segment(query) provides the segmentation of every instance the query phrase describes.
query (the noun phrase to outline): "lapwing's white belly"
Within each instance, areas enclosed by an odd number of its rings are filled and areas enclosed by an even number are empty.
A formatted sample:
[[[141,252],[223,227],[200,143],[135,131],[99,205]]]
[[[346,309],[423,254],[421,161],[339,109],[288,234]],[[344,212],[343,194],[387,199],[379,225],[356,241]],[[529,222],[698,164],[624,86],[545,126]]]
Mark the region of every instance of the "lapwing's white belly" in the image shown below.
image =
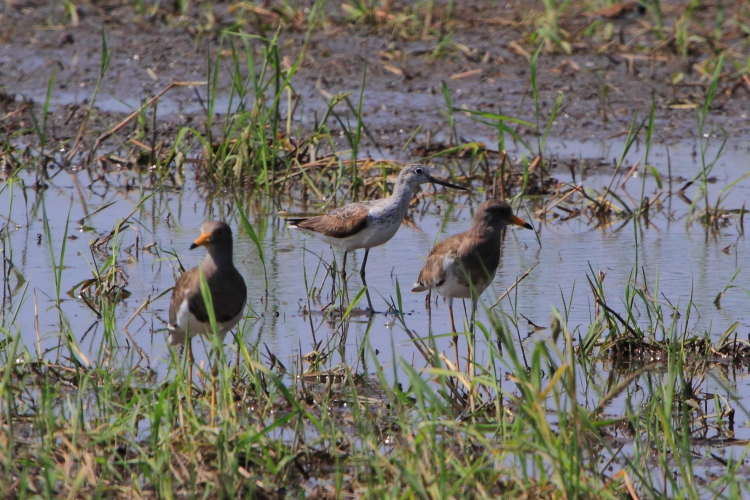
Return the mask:
[[[181,344],[185,342],[186,333],[189,332],[190,338],[200,335],[208,335],[212,333],[210,322],[202,323],[189,311],[188,300],[183,300],[178,310],[176,317],[176,325],[168,325],[169,333],[169,341],[171,345]],[[244,311],[244,306],[238,314],[227,322],[220,322],[217,324],[219,337],[223,340],[227,332],[239,323]]]

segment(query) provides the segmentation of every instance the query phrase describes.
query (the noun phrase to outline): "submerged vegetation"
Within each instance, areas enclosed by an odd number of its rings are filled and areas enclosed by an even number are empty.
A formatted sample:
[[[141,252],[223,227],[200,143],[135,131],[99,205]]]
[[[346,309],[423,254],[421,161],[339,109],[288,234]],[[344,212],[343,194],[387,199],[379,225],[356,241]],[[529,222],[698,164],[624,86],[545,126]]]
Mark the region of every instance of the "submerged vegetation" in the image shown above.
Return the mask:
[[[516,343],[518,312],[512,307],[504,314],[489,313],[486,323],[478,325],[477,341],[484,344],[483,359],[472,359],[469,371],[457,371],[435,344],[435,338],[413,328],[409,317],[397,311],[393,317],[399,333],[410,336],[424,359],[393,359],[388,369],[367,342],[375,324],[370,320],[353,365],[331,362],[346,343],[346,329],[339,330],[312,354],[284,363],[269,351],[240,342],[222,346],[217,338],[212,341],[218,355],[212,369],[202,369],[192,384],[177,360],[158,378],[139,349],[124,349],[112,308],[102,310],[104,329],[95,359],[86,358],[71,326],[58,348],[41,356],[31,351],[15,327],[14,310],[9,309],[4,331],[2,383],[3,489],[17,496],[130,497],[337,497],[346,496],[493,497],[510,494],[545,498],[672,497],[678,494],[738,498],[747,495],[743,454],[726,460],[711,450],[748,447],[735,437],[736,421],[747,417],[745,408],[732,397],[731,383],[748,360],[748,343],[736,339],[736,328],[728,329],[715,344],[709,337],[696,338],[687,328],[692,303],[667,313],[639,282],[636,268],[625,295],[632,298],[619,313],[607,303],[602,290],[602,276],[588,277],[598,313],[587,331],[569,331],[565,313],[554,312],[550,336],[542,334],[534,346]],[[606,378],[596,366],[601,362],[612,366]],[[622,318],[650,318],[643,322]]]
[[[750,287],[740,260],[744,229],[746,172],[715,174],[732,136],[712,119],[747,82],[747,1],[731,4],[572,1],[508,3],[506,16],[494,3],[358,1],[346,3],[306,2],[129,4],[122,6],[134,19],[185,27],[205,50],[205,79],[172,81],[128,115],[107,114],[96,107],[101,83],[108,78],[113,51],[106,26],[101,35],[99,67],[89,103],[55,110],[56,72],[51,71],[43,103],[4,98],[0,123],[1,200],[7,203],[2,231],[3,295],[0,344],[0,490],[7,498],[281,498],[747,498],[748,409],[742,383],[750,363],[746,310]],[[486,299],[475,334],[460,334],[464,371],[445,355],[451,336],[438,320],[442,302],[428,300],[418,310],[403,293],[407,270],[385,265],[378,298],[389,310],[363,321],[359,305],[366,293],[353,277],[342,287],[337,260],[320,247],[289,247],[280,236],[286,214],[321,212],[350,201],[384,197],[402,164],[417,157],[436,164],[451,181],[473,188],[461,198],[426,189],[415,197],[406,224],[417,226],[426,217],[442,230],[486,197],[506,198],[537,227],[537,233],[517,245],[533,255],[521,263],[504,259],[503,281],[514,283],[494,301]],[[325,106],[307,113],[300,72],[312,65],[312,46],[318,33],[388,33],[397,41],[428,41],[427,48],[407,53],[395,44],[380,52],[385,71],[410,81],[407,58],[466,60],[469,67],[503,57],[456,41],[461,29],[504,26],[514,35],[506,47],[524,58],[527,81],[519,113],[458,105],[451,82],[472,76],[473,68],[434,86],[443,123],[437,132],[419,126],[404,132],[398,151],[383,143],[379,124],[368,117],[368,68],[357,66],[358,91],[331,93],[318,85]],[[620,50],[632,70],[635,61],[673,58],[688,69],[671,75],[674,94],[692,77],[690,100],[673,101],[694,124],[696,171],[672,165],[661,104],[628,111],[624,133],[608,138],[621,148],[614,159],[566,156],[553,142],[568,105],[566,90],[543,94],[544,57]],[[183,265],[182,236],[210,219],[227,219],[244,245],[243,265],[252,272],[250,305],[233,339],[204,338],[194,380],[189,380],[185,358],[165,345],[164,304]],[[729,227],[735,240],[720,251],[736,260],[721,272],[666,286],[672,272],[690,261],[676,248],[667,264],[647,260],[653,233],[679,231],[688,235],[680,245],[706,247],[720,240]],[[598,268],[580,236],[591,233],[620,236],[620,266]],[[583,272],[565,275],[558,262],[543,262],[540,251],[559,233],[569,237]],[[181,90],[192,93],[202,112],[174,123],[158,115],[163,98]],[[76,2],[50,6],[47,24],[77,25]],[[602,79],[595,99],[602,123],[613,117],[610,83]],[[559,301],[541,303],[539,287],[559,291]],[[306,330],[288,343],[293,315]],[[557,71],[575,71],[576,62],[568,58]]]

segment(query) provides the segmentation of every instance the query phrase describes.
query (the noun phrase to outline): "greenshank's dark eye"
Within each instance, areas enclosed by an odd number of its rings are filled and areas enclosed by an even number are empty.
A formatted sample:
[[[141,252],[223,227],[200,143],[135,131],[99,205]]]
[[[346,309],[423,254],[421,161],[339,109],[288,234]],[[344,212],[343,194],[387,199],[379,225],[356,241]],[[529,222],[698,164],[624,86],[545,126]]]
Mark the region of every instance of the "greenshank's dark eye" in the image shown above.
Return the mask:
[[[423,169],[422,168],[418,168],[414,171],[418,174],[422,174],[423,173]]]

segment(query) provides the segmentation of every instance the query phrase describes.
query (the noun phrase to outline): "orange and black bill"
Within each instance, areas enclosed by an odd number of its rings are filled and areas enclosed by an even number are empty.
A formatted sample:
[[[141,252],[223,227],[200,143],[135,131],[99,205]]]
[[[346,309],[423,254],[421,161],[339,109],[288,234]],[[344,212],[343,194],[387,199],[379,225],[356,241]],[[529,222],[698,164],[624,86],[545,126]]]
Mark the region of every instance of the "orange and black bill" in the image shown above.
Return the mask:
[[[202,233],[191,245],[189,248],[191,250],[200,246],[204,246],[205,245],[211,241],[211,233]]]
[[[533,231],[533,226],[526,222],[520,218],[514,215],[510,218],[510,223],[523,227],[527,229],[532,229]]]

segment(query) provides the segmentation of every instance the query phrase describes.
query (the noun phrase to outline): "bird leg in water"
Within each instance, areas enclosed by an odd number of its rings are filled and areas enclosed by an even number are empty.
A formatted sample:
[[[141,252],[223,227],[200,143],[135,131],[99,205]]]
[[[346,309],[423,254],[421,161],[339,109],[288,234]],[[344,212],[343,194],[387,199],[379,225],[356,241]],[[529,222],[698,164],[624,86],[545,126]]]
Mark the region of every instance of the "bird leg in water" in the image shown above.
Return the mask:
[[[240,378],[240,362],[241,346],[240,342],[241,342],[239,331],[236,332],[235,338],[237,346],[236,362],[235,373],[236,378],[239,382]]]
[[[474,351],[475,337],[475,323],[478,298],[473,296],[472,301],[472,307],[470,327],[470,334],[468,344],[468,358],[467,373],[469,370],[469,366],[474,366],[473,361],[472,355]]]
[[[369,292],[369,288],[367,286],[365,275],[365,270],[368,257],[369,253],[369,248],[365,250],[364,259],[360,271],[360,276],[363,284],[365,288],[369,311],[369,315],[373,315],[374,311]]]
[[[339,272],[341,277],[341,285],[342,293],[348,298],[348,292],[346,280],[346,263],[348,251],[344,251],[343,259],[341,268]],[[332,297],[335,297],[335,277],[333,272],[331,276],[332,278]]]
[[[187,343],[186,350],[187,348],[188,371],[189,387],[190,392],[192,392],[193,374],[193,370],[194,358],[192,348],[192,340],[189,334],[187,336]]]
[[[460,372],[460,365],[458,347],[458,338],[457,331],[455,326],[453,310],[452,305],[453,305],[453,301],[452,297],[448,299],[449,313],[452,331],[453,333],[453,340],[455,356],[456,364],[456,369]]]

